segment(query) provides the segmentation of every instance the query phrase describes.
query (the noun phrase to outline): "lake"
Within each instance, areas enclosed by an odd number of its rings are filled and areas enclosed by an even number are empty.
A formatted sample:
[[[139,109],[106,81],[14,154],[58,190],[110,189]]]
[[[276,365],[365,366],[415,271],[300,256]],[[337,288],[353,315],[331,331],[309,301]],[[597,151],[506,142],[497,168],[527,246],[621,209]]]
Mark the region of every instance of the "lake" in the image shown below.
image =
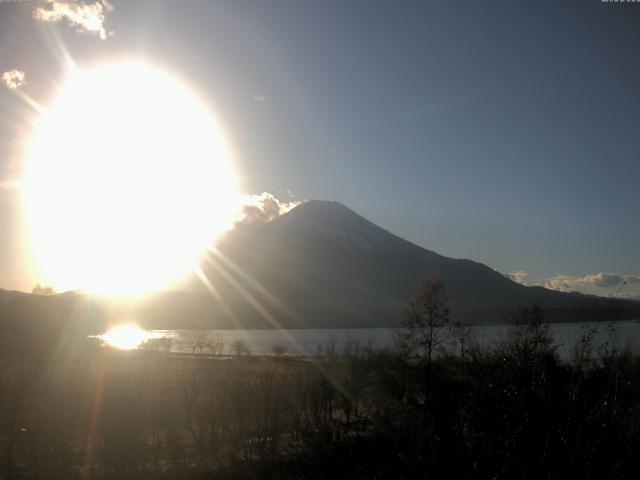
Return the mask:
[[[392,346],[391,330],[382,328],[369,329],[310,329],[256,330],[208,330],[198,333],[204,340],[224,343],[224,353],[231,355],[233,351],[232,344],[239,339],[247,346],[252,355],[270,355],[275,345],[284,347],[289,355],[316,355],[327,348],[334,347],[336,352],[341,352],[348,341],[353,340],[379,348]],[[570,323],[557,323],[551,325],[552,335],[561,356],[569,355],[577,341],[588,332],[593,332],[593,341],[595,345],[601,345],[607,342],[619,348],[630,346],[637,348],[640,344],[640,321],[632,320],[612,323],[598,322]],[[471,332],[481,346],[486,348],[507,337],[513,327],[508,325],[471,326]],[[149,338],[172,337],[172,352],[191,352],[193,340],[187,338],[190,334],[179,331],[148,331]]]

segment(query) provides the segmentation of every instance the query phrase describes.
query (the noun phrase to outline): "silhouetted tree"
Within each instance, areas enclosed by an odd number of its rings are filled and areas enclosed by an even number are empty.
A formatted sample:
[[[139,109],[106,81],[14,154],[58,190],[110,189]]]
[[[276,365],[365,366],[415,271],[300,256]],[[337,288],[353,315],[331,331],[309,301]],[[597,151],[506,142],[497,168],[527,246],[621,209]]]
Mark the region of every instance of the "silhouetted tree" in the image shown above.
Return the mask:
[[[277,357],[280,357],[284,355],[287,351],[287,347],[281,344],[275,344],[271,349],[272,353]]]
[[[165,352],[165,353],[170,351],[174,340],[170,337],[163,337],[159,338],[153,338],[146,341],[138,348],[144,350]]]
[[[200,354],[209,347],[207,332],[203,330],[188,330],[181,332],[180,336],[185,343],[191,350],[193,355]]]
[[[47,296],[55,295],[56,291],[50,286],[45,286],[38,283],[34,286],[32,290],[32,294],[36,295]]]
[[[226,342],[222,336],[218,335],[211,339],[207,343],[207,348],[212,355],[218,356],[222,356],[225,350]]]
[[[459,322],[456,322],[449,326],[449,334],[453,347],[458,347],[461,361],[465,359],[465,354],[471,349],[475,349],[479,348],[474,332],[470,326]]]
[[[439,280],[426,280],[420,286],[416,295],[409,305],[406,319],[402,327],[394,333],[394,342],[401,352],[409,358],[417,358],[425,361],[430,367],[435,352],[447,338],[448,334],[445,328],[449,323],[449,307],[444,284]]]
[[[247,354],[247,356],[250,352],[250,351],[245,341],[241,339],[236,339],[231,345],[232,348],[234,352],[238,357],[242,355],[243,354]]]
[[[521,307],[515,310],[512,316],[512,321],[515,326],[515,330],[513,331],[510,345],[515,355],[521,358],[528,358],[552,353],[554,349],[550,326],[542,309],[536,302],[531,307]]]

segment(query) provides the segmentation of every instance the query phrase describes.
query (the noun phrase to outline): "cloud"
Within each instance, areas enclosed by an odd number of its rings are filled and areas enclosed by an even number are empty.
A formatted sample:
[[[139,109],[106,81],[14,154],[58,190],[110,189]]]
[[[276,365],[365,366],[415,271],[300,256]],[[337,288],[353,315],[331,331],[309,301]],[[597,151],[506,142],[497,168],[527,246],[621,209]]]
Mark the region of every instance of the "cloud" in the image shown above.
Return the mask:
[[[270,193],[264,192],[260,195],[250,195],[245,198],[245,204],[242,210],[241,217],[239,223],[267,223],[286,213],[303,202],[299,201],[283,202]]]
[[[578,290],[585,291],[585,287],[587,292],[605,294],[597,289],[610,289],[618,286],[622,284],[635,284],[640,283],[640,276],[636,275],[620,275],[613,273],[607,273],[601,272],[599,273],[586,275],[581,277],[572,276],[560,274],[556,274],[543,282],[546,288],[565,292]]]
[[[38,20],[45,22],[58,22],[64,19],[79,32],[86,32],[98,34],[102,40],[106,39],[107,35],[104,26],[105,16],[106,12],[110,12],[113,8],[107,0],[101,0],[88,4],[80,0],[46,0],[45,6],[36,8],[33,12],[33,17]]]
[[[263,103],[266,101],[266,97],[264,95],[260,94],[256,94],[253,98],[255,102],[262,103]]]
[[[578,279],[578,282],[584,284],[589,285],[593,285],[604,288],[608,288],[616,286],[623,282],[624,280],[620,275],[609,273],[596,273],[598,274],[588,275]]]
[[[548,289],[555,290],[563,292],[569,292],[574,291],[575,281],[576,281],[575,277],[571,277],[566,275],[556,274],[544,282],[544,287]]]
[[[622,298],[632,300],[640,300],[640,294],[631,292],[621,292],[623,293],[615,294],[616,299],[617,298]]]
[[[516,271],[508,273],[504,273],[504,276],[515,282],[523,285],[527,285],[527,279],[528,275],[525,271],[519,270],[520,271]]]
[[[25,76],[25,72],[15,69],[10,70],[6,71],[2,74],[2,79],[6,86],[11,89],[16,89],[26,84]]]

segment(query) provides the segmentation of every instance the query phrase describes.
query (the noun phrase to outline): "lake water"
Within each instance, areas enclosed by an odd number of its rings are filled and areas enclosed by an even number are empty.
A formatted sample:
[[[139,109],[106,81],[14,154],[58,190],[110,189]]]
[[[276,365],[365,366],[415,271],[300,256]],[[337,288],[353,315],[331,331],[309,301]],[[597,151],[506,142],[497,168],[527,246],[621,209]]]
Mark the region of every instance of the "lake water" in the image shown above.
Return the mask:
[[[233,355],[232,343],[240,339],[248,348],[252,355],[270,355],[275,345],[283,346],[290,355],[316,355],[327,348],[333,347],[337,353],[341,352],[348,341],[353,340],[379,348],[392,346],[391,330],[381,328],[370,329],[304,329],[282,330],[209,330],[198,333],[208,341],[224,343],[224,354]],[[569,355],[577,341],[588,332],[593,332],[593,343],[598,346],[606,342],[619,348],[630,346],[634,348],[640,347],[640,321],[617,321],[612,324],[603,322],[563,323],[552,324],[551,329],[554,341],[558,347],[558,352],[563,356]],[[508,325],[471,326],[472,335],[481,346],[487,348],[508,336],[513,327]],[[172,337],[172,352],[191,352],[193,340],[186,338],[190,334],[177,331],[155,331],[149,333],[155,337]]]

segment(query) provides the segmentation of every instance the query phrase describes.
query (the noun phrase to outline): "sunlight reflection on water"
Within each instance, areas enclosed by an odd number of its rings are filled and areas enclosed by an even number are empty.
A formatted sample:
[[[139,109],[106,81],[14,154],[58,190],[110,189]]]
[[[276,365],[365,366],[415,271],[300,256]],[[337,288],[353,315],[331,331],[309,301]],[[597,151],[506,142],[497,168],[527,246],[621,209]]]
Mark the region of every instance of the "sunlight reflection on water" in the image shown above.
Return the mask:
[[[392,346],[391,330],[384,328],[371,328],[369,329],[302,329],[280,330],[207,330],[199,332],[205,337],[197,340],[201,342],[210,342],[220,344],[225,355],[233,355],[233,344],[240,339],[253,355],[271,355],[275,346],[283,346],[287,353],[295,355],[315,355],[329,347],[340,353],[349,341],[357,341],[362,345],[370,345],[376,348],[383,348]],[[610,330],[606,322],[558,323],[551,325],[551,331],[561,357],[569,357],[576,342],[587,332],[595,330],[593,337],[594,345],[599,345],[608,342],[620,348],[627,346],[636,347],[640,346],[640,322],[633,320],[616,322],[614,330]],[[139,347],[149,340],[164,338],[171,339],[170,350],[174,352],[189,353],[193,352],[193,335],[177,330],[156,330],[146,331],[135,325],[129,324],[116,327],[100,337],[108,345],[123,349],[131,349]],[[511,325],[489,325],[472,327],[472,335],[481,347],[489,348],[498,341],[506,339],[511,328]]]
[[[164,336],[164,332],[150,331],[144,330],[135,324],[131,323],[129,324],[119,325],[108,330],[105,334],[98,336],[106,345],[116,348],[126,350],[130,350],[138,347],[148,340]]]

